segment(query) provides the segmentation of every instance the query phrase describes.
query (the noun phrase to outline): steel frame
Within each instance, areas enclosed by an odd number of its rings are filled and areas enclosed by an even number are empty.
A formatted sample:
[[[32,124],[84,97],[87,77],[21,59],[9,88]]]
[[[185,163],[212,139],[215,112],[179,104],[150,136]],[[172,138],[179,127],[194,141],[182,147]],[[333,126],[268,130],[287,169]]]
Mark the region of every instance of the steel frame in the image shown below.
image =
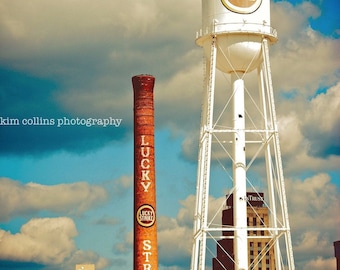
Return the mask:
[[[264,36],[262,42],[262,63],[257,69],[257,75],[260,101],[256,105],[262,116],[261,127],[239,129],[234,127],[219,127],[220,116],[214,121],[214,105],[216,70],[216,55],[218,44],[216,35],[211,35],[210,57],[205,60],[206,66],[204,84],[199,144],[195,211],[194,218],[193,241],[191,264],[191,270],[199,270],[210,269],[207,260],[207,252],[209,248],[207,244],[207,239],[213,239],[215,243],[224,237],[216,233],[226,231],[233,231],[235,236],[239,230],[251,231],[258,230],[266,230],[270,235],[262,238],[268,238],[270,245],[274,246],[276,270],[295,270],[289,223],[280,146],[275,107],[270,65],[268,40]],[[265,202],[270,214],[270,224],[268,228],[244,227],[227,227],[219,225],[208,219],[210,211],[214,211],[209,208],[209,200],[210,194],[209,190],[212,158],[212,144],[216,141],[224,153],[224,158],[235,164],[235,153],[231,153],[225,145],[236,142],[220,140],[221,134],[235,134],[239,132],[245,133],[245,138],[253,138],[255,134],[258,139],[245,139],[245,145],[255,145],[257,149],[252,157],[247,157],[248,163],[245,168],[246,173],[258,159],[264,158],[267,189],[269,200]],[[251,180],[247,179],[247,188],[257,191]],[[257,265],[248,265],[248,269],[256,269]],[[235,182],[233,187],[230,191],[229,196],[235,189]],[[235,263],[235,269],[242,269]],[[230,104],[226,104],[224,110]]]

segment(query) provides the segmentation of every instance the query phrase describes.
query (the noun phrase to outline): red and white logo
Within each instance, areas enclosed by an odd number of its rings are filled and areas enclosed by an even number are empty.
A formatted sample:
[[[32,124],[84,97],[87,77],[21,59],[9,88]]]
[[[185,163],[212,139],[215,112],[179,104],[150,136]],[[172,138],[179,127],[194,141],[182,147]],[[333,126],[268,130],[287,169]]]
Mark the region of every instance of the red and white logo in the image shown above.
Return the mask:
[[[152,206],[150,205],[141,205],[137,211],[136,216],[138,224],[144,227],[150,227],[154,224],[156,219],[155,214],[155,212]]]

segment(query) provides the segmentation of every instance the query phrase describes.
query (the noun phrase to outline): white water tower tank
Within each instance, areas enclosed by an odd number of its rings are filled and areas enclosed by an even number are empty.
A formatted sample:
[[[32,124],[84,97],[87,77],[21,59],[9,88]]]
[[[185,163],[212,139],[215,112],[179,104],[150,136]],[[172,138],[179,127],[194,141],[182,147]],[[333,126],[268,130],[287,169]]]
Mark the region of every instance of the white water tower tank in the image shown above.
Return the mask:
[[[273,44],[277,41],[276,31],[270,27],[270,0],[203,0],[202,3],[202,28],[197,36],[196,43],[204,48],[206,59],[210,59],[210,54],[212,38],[216,37],[217,52],[216,67],[220,70],[226,73],[239,72],[249,72],[257,68],[262,61],[261,50],[262,40],[264,36]]]

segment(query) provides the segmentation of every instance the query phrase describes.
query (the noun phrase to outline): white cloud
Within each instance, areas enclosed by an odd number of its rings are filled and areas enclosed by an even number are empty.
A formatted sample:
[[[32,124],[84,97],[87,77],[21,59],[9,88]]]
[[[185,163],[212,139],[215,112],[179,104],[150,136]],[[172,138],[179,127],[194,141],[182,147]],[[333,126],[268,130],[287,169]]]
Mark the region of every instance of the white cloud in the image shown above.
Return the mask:
[[[303,102],[298,100],[298,105],[291,101],[279,104],[281,112],[285,108],[288,113],[282,113],[279,117],[280,142],[284,160],[285,172],[291,174],[300,171],[307,170],[315,172],[320,172],[328,170],[336,170],[340,161],[340,143],[338,135],[340,131],[340,100],[339,96],[340,82],[334,86],[330,88],[324,93],[318,95],[312,99]]]
[[[178,63],[178,71],[169,80],[158,82],[156,77],[155,94],[156,123],[160,128],[166,126],[170,128],[174,134],[179,131],[189,132],[193,129],[198,130],[201,106],[202,84],[202,80],[198,79],[202,76],[202,69],[199,56],[200,54],[199,50],[192,50],[183,55],[180,63]],[[189,63],[194,59],[199,59],[189,66],[186,64],[182,68],[181,63]],[[182,104],[184,106],[178,106],[178,104]],[[190,114],[190,119],[188,119],[188,114]]]
[[[284,171],[287,175],[285,176],[298,174],[300,172],[306,171],[316,173],[323,172],[329,170],[337,170],[340,160],[340,156],[331,156],[327,158],[315,157],[310,156],[307,152],[309,148],[305,148],[300,151],[297,148],[295,155],[290,155],[292,156],[285,157],[284,166]],[[284,146],[281,147],[284,148]]]
[[[57,218],[36,218],[32,219],[22,226],[20,232],[15,234],[2,230],[0,230],[0,260],[6,260],[24,262],[32,262],[47,265],[47,269],[57,266],[61,269],[74,269],[74,265],[85,261],[95,263],[98,270],[108,265],[108,261],[93,252],[77,250],[73,239],[78,233],[75,225],[72,219],[65,217],[59,217]]]
[[[336,225],[340,222],[340,218],[335,214],[340,206],[339,193],[336,186],[332,183],[329,175],[324,173],[322,174],[318,174],[304,180],[296,180],[286,179],[286,187],[290,211],[290,218],[292,221],[292,226],[296,227],[298,234],[302,231],[306,230],[306,224],[308,224],[308,229],[311,230],[320,231],[319,230],[333,234],[334,238],[336,237],[335,233]],[[322,223],[318,222],[322,219]]]
[[[321,12],[316,6],[309,2],[303,2],[294,6],[287,1],[283,1],[278,3],[271,3],[271,8],[272,12],[271,23],[277,30],[280,38],[288,35],[295,38],[299,38],[301,29],[307,28],[309,24],[308,20],[310,17],[315,18],[319,16]],[[287,19],[289,18],[295,18],[293,19]]]
[[[326,238],[318,231],[305,231],[299,238],[299,242],[294,246],[294,250],[297,255],[296,257],[299,258],[308,254],[311,256],[315,256],[316,254],[320,256],[327,256],[331,255],[331,246],[328,238]]]
[[[331,132],[333,128],[337,126],[337,123],[340,119],[340,82],[335,86],[328,89],[326,93],[320,94],[311,100],[309,109],[306,113],[304,119],[304,125],[312,126],[324,132]]]
[[[133,178],[132,176],[128,176],[124,175],[119,178],[113,181],[112,185],[113,195],[116,196],[121,196],[131,189],[133,184]]]
[[[140,47],[144,48],[149,44],[175,40],[179,38],[187,40],[187,31],[192,31],[192,37],[196,36],[193,25],[199,22],[198,16],[200,6],[195,4],[193,0],[182,1],[179,5],[167,1],[163,2],[148,0],[142,3],[130,0],[119,3],[114,1],[105,0],[94,3],[89,0],[81,1],[77,0],[71,1],[64,0],[58,1],[48,1],[34,0],[29,2],[13,1],[1,2],[0,11],[2,24],[1,40],[7,45],[2,52],[6,57],[5,59],[17,60],[50,58],[54,56],[64,57],[65,53],[74,58],[79,51],[79,47],[84,52],[88,50],[98,56],[98,48],[102,47],[106,53],[117,51],[125,57],[129,57],[128,49]],[[142,55],[137,51],[129,50],[132,55]],[[33,65],[25,66],[33,69]],[[91,54],[86,56],[91,59]],[[139,44],[134,44],[137,40]],[[123,63],[114,63],[118,65]]]
[[[78,234],[74,223],[71,219],[64,217],[62,218],[54,218],[32,219],[27,223],[22,226],[20,233],[14,234],[1,230],[0,243],[0,255],[3,260],[31,261],[46,264],[61,264],[75,249],[73,238]]]
[[[99,270],[106,269],[111,263],[108,259],[101,257],[97,253],[90,251],[77,250],[71,254],[69,258],[68,258],[60,265],[58,265],[58,269],[73,270],[76,264],[86,263],[90,263],[95,264],[95,268]],[[49,267],[46,268],[49,269]]]
[[[1,53],[13,65],[30,72],[57,77],[62,81],[63,89],[56,94],[56,99],[65,110],[76,115],[103,115],[111,113],[124,119],[124,124],[132,126],[131,117],[132,95],[131,78],[136,72],[145,73],[154,73],[156,77],[156,108],[161,108],[157,114],[157,122],[161,128],[165,125],[175,131],[191,132],[198,129],[200,113],[202,82],[202,50],[194,44],[195,33],[200,27],[200,6],[192,0],[181,1],[178,5],[168,1],[162,2],[150,0],[142,4],[135,1],[126,1],[119,3],[105,0],[94,4],[90,1],[47,1],[36,0],[29,2],[9,1],[0,5],[0,11],[2,20],[4,48]],[[319,86],[328,87],[338,80],[336,73],[340,65],[335,56],[339,45],[339,40],[327,38],[312,30],[309,25],[309,17],[315,18],[320,15],[320,10],[312,4],[306,2],[294,6],[286,2],[272,3],[272,26],[277,28],[281,40],[270,49],[274,88],[277,93],[296,91],[302,99],[279,106],[278,113],[283,115],[291,108],[306,108],[306,98],[314,95]]]
[[[177,5],[168,1],[162,2],[151,0],[141,3],[130,0],[121,3],[105,0],[94,3],[90,1],[48,1],[34,0],[30,2],[12,1],[2,2],[0,6],[1,24],[0,39],[2,44],[1,57],[11,67],[37,75],[58,78],[63,86],[62,91],[58,91],[55,97],[64,109],[72,113],[82,115],[92,112],[97,114],[120,113],[118,117],[122,117],[129,124],[132,94],[130,77],[136,73],[157,73],[157,83],[174,73],[182,74],[177,69],[183,69],[198,60],[195,55],[188,56],[187,50],[197,49],[194,44],[195,30],[199,28],[200,20],[198,16],[200,8],[193,0],[180,1]],[[182,89],[177,87],[170,92],[177,92]]]
[[[103,225],[108,225],[113,226],[121,223],[121,221],[114,217],[110,217],[110,216],[105,215],[94,222],[96,223],[94,224]]]
[[[124,5],[118,5],[118,3],[109,1],[102,1],[95,4],[90,1],[48,1],[34,0],[34,1],[22,3],[19,1],[11,1],[6,3],[2,3],[0,11],[3,16],[4,28],[4,32],[7,42],[15,45],[14,49],[22,52],[17,56],[22,57],[24,53],[30,52],[36,55],[41,48],[45,52],[55,53],[71,47],[80,42],[92,42],[91,37],[98,35],[103,36],[103,31],[111,29],[117,31],[117,26],[122,27],[122,22],[115,20],[113,15],[119,10],[124,8]],[[9,56],[14,57],[12,54],[14,50],[9,50]]]
[[[123,254],[130,253],[133,248],[133,231],[125,232],[125,228],[121,228],[123,229],[120,229],[119,233],[117,236],[117,238],[121,241],[116,244],[115,244],[114,248],[113,248],[116,254]]]
[[[201,64],[202,50],[194,44],[195,33],[200,27],[200,6],[192,0],[181,1],[178,5],[168,1],[162,2],[150,0],[142,4],[135,1],[126,1],[119,3],[106,0],[94,4],[90,1],[47,1],[35,0],[30,2],[8,1],[0,5],[3,49],[1,53],[4,60],[17,67],[33,73],[43,74],[60,78],[64,87],[55,97],[67,111],[81,115],[93,112],[99,115],[119,112],[129,125],[132,94],[130,79],[135,72],[156,72],[157,102],[162,109],[157,115],[158,123],[164,123],[171,128],[188,131],[193,129],[192,119],[199,119],[203,77]],[[272,26],[278,29],[280,40],[271,50],[271,60],[275,92],[282,92],[296,91],[305,98],[313,95],[319,86],[331,86],[338,80],[336,72],[340,65],[335,56],[339,45],[339,40],[324,37],[309,27],[309,17],[315,18],[320,15],[320,10],[312,4],[304,2],[295,6],[286,2],[272,3]],[[304,100],[295,101],[292,106],[304,108]],[[286,107],[278,111],[287,112]]]
[[[0,209],[0,220],[7,220],[11,217],[18,215],[29,214],[43,210],[52,211],[60,213],[80,214],[92,207],[102,203],[107,199],[107,193],[105,189],[99,186],[92,186],[85,182],[80,182],[69,184],[62,184],[50,186],[33,183],[24,184],[7,178],[0,178],[1,187],[0,200],[0,204],[7,206]]]
[[[339,62],[335,56],[338,50],[340,40],[327,38],[310,28],[308,18],[318,16],[320,12],[317,7],[308,2],[304,2],[300,5],[293,6],[292,4],[283,1],[278,3],[273,4],[272,22],[272,26],[278,29],[279,41],[271,48],[271,56],[272,72],[274,80],[274,89],[289,92],[296,89],[298,94],[307,97],[313,95],[319,87],[333,85],[338,79],[337,71],[340,67]]]
[[[317,257],[319,258],[313,260],[309,262],[304,266],[303,270],[321,270],[319,269],[328,270],[332,270],[336,269],[336,260],[335,258],[331,258],[325,259],[321,257]]]
[[[340,216],[337,214],[340,207],[339,191],[335,185],[331,183],[330,175],[325,174],[318,174],[304,180],[296,180],[286,179],[286,190],[289,212],[289,216],[291,227],[294,254],[297,263],[302,270],[303,261],[305,266],[311,261],[315,260],[319,257],[324,260],[333,257],[334,251],[333,243],[339,237],[338,224],[340,224]]]
[[[177,221],[169,218],[163,218],[162,220],[173,226],[165,229],[159,230],[158,236],[159,248],[159,253],[160,263],[163,265],[171,266],[184,264],[182,262],[187,260],[190,255],[192,246],[192,228],[184,226],[178,226]]]
[[[301,129],[299,119],[294,111],[282,116],[278,119],[278,124],[280,135],[280,143],[283,147],[282,148],[282,154],[286,156],[286,155],[290,156],[295,155],[299,150],[303,150],[303,136],[301,132]]]
[[[160,261],[164,269],[182,269],[187,269],[191,257],[193,238],[193,227],[195,203],[196,197],[190,194],[185,200],[180,201],[181,207],[178,211],[176,218],[171,218],[163,216],[159,218],[158,236],[160,249],[159,252]],[[219,198],[209,197],[209,205],[208,222],[216,223],[221,221],[222,213],[222,207],[225,201],[225,197]]]
[[[306,113],[301,117],[302,123],[302,131],[309,142],[310,142],[308,151],[313,155],[319,156],[340,155],[340,140],[339,136],[340,128],[340,82],[336,86],[332,87],[325,93],[320,94],[311,100],[310,105],[307,109]]]

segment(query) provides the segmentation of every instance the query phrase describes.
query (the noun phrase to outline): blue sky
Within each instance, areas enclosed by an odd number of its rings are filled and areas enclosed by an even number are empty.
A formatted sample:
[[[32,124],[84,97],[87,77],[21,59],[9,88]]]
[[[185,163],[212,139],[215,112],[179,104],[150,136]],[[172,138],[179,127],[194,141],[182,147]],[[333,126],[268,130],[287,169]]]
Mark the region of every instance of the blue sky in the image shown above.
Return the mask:
[[[137,1],[84,1],[0,0],[0,117],[23,120],[41,117],[50,121],[65,118],[108,118],[123,119],[119,127],[34,125],[0,126],[0,269],[74,269],[74,264],[89,261],[96,264],[96,269],[132,269],[133,189],[133,108],[131,77],[137,74],[147,73],[156,76],[155,94],[157,207],[159,239],[159,270],[182,270],[189,269],[197,161],[197,142],[201,108],[202,72],[202,50],[194,44],[195,34],[201,25],[201,1],[185,0],[176,2],[148,0],[142,3]],[[340,240],[339,222],[340,150],[339,134],[340,130],[340,52],[338,8],[339,3],[335,0],[313,1],[272,1],[272,26],[278,30],[279,42],[271,47],[270,53],[286,185],[296,269],[335,269],[333,241]],[[220,190],[212,185],[212,189],[217,195]],[[217,178],[221,172],[217,169],[214,174]]]

